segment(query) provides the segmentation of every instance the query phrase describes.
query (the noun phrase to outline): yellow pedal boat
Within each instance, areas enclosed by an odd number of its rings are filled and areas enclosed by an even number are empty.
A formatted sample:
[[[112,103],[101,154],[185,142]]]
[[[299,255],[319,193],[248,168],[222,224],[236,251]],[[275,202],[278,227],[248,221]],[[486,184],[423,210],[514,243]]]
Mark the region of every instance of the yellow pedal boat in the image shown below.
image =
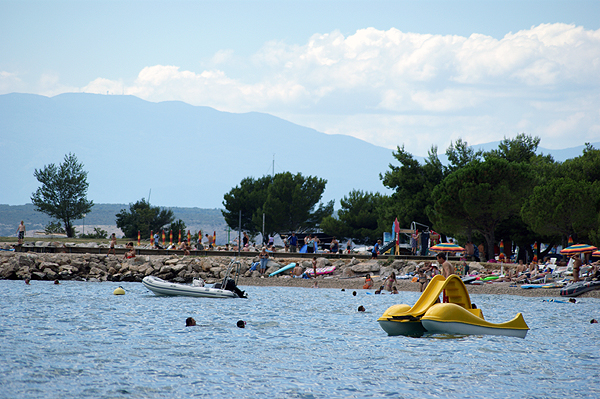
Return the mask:
[[[434,333],[469,335],[500,335],[524,338],[529,329],[521,313],[517,314],[515,318],[505,323],[492,323],[485,320],[481,309],[477,309],[471,302],[467,289],[461,279],[455,275],[451,275],[447,279],[440,275],[436,275],[430,282],[421,296],[413,306],[405,305],[394,305],[387,309],[378,321],[383,330],[390,335],[421,336],[426,333],[436,334]],[[448,301],[440,304],[440,296],[443,292]]]

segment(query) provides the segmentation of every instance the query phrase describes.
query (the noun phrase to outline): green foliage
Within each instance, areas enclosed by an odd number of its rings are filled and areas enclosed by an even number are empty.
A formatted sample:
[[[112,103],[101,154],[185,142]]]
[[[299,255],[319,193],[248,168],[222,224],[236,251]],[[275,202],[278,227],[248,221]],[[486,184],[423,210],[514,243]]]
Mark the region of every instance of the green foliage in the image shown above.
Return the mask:
[[[64,229],[59,221],[53,221],[49,223],[44,227],[44,232],[49,235],[54,234],[65,234],[65,230]]]
[[[527,164],[511,162],[504,159],[492,157],[482,161],[476,160],[466,166],[448,175],[440,185],[434,189],[433,194],[435,201],[430,214],[435,221],[435,229],[447,233],[461,233],[469,229],[477,230],[486,238],[488,251],[488,256],[492,256],[495,239],[494,232],[499,223],[509,218],[519,214],[522,205],[527,196],[529,188],[523,183],[531,180]]]
[[[451,143],[449,147],[447,148],[446,153],[449,162],[449,166],[447,168],[447,174],[457,170],[466,166],[471,162],[480,159],[483,154],[482,150],[475,151],[473,148],[469,147],[467,142],[459,138],[455,143]]]
[[[379,227],[379,211],[382,205],[383,197],[381,194],[377,193],[364,192],[360,190],[354,190],[340,200],[341,208],[337,214],[337,218],[330,216],[325,217],[320,226],[324,233],[341,238],[352,238],[355,243],[364,244],[368,244],[381,237],[385,228]]]
[[[543,183],[535,187],[531,196],[524,205],[521,213],[523,218],[534,231],[541,234],[551,234],[560,236],[564,239],[570,235],[580,241],[591,240],[598,244],[597,235],[600,225],[600,151],[587,144],[582,155],[559,164],[546,175]]]
[[[444,174],[443,167],[437,156],[437,147],[433,146],[430,150],[424,165],[422,165],[409,153],[401,146],[392,154],[402,166],[389,165],[391,170],[380,176],[385,186],[396,191],[386,199],[381,209],[381,221],[386,226],[397,217],[401,226],[409,226],[414,221],[429,226],[433,225],[426,212],[427,207],[431,202],[431,191],[443,180]]]
[[[223,215],[228,225],[233,229],[237,229],[239,224],[239,211],[242,210],[242,229],[254,235],[262,231],[263,213],[265,214],[265,233],[311,230],[318,226],[322,219],[333,212],[333,200],[327,204],[319,203],[325,188],[326,180],[311,176],[305,177],[299,173],[295,175],[286,172],[277,174],[273,177],[267,176],[258,179],[250,178],[243,179],[241,183],[224,196],[223,204],[225,208]]]
[[[176,221],[172,221],[169,227],[165,229],[165,234],[168,238],[171,230],[173,233],[173,237],[174,241],[177,241],[179,236],[179,232],[181,231],[181,236],[182,240],[187,238],[187,234],[186,225],[181,218]],[[160,235],[162,234],[162,230],[159,234]],[[161,238],[162,240],[162,235]]]
[[[252,237],[262,231],[262,221],[258,225],[254,223],[253,218],[256,215],[263,215],[258,211],[262,209],[267,197],[267,190],[273,179],[269,176],[263,176],[262,178],[256,179],[249,177],[242,180],[239,186],[232,188],[229,192],[225,194],[223,203],[224,209],[222,213],[228,226],[234,229],[238,229],[239,225],[239,211],[241,211],[242,220],[241,229],[248,232]]]
[[[32,195],[31,200],[37,211],[45,213],[63,222],[68,237],[73,237],[74,231],[72,223],[91,210],[93,205],[93,201],[88,201],[86,197],[89,184],[87,182],[87,172],[83,170],[83,164],[79,163],[75,155],[70,153],[65,156],[63,163],[58,166],[54,164],[47,165],[41,170],[35,169],[34,176],[42,185]]]
[[[150,236],[151,231],[157,232],[163,228],[168,224],[172,223],[174,218],[173,211],[169,209],[162,209],[157,206],[151,206],[144,198],[134,204],[130,204],[130,210],[122,209],[116,216],[116,224],[124,233],[125,237],[132,238],[137,238],[138,232],[141,231],[141,236],[145,238]]]
[[[506,138],[500,142],[498,150],[493,150],[485,154],[486,158],[491,156],[505,159],[510,162],[530,162],[531,158],[535,157],[538,146],[541,138],[529,136],[523,133],[517,135],[515,139],[508,139]]]
[[[79,238],[95,239],[104,239],[108,238],[108,232],[98,227],[94,227],[94,232],[92,233],[85,234],[81,234],[80,233]]]

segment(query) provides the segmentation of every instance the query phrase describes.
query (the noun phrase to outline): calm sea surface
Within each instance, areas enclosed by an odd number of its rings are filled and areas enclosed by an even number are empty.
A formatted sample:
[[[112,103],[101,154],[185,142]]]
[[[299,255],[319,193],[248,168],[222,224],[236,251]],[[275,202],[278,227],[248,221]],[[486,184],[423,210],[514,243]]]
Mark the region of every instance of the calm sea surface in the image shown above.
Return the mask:
[[[507,321],[520,310],[531,329],[525,339],[491,336],[432,336],[424,338],[388,337],[375,320],[391,305],[399,303],[414,304],[419,293],[401,293],[397,295],[368,295],[361,289],[355,298],[350,290],[262,287],[243,287],[249,294],[249,300],[176,297],[158,297],[146,290],[141,283],[120,283],[127,292],[124,296],[111,295],[117,283],[64,282],[59,285],[34,280],[29,287],[21,281],[0,281],[0,398],[174,398],[205,397],[274,398],[374,397],[431,398],[438,397],[507,398],[600,398],[600,324],[589,324],[591,318],[600,319],[600,299],[584,298],[576,304],[545,302],[540,298],[510,296],[472,295],[472,301],[482,308],[487,319],[494,322]],[[185,328],[185,318],[194,317],[199,325]],[[247,329],[238,329],[235,323],[240,319],[247,321]],[[367,308],[365,313],[356,312],[359,304]]]

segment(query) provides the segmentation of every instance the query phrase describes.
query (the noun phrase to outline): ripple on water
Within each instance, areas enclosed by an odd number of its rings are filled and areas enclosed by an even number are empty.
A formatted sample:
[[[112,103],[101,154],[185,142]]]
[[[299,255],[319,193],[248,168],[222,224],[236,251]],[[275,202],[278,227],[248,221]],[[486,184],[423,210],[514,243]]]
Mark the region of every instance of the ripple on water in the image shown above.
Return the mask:
[[[500,322],[511,319],[517,311],[522,312],[531,329],[526,339],[492,336],[427,336],[420,338],[388,337],[375,321],[389,306],[399,303],[414,304],[419,293],[402,293],[398,295],[366,295],[362,289],[353,297],[350,291],[269,287],[242,287],[251,294],[249,300],[228,300],[176,297],[157,297],[137,283],[97,283],[65,282],[57,286],[49,282],[34,281],[30,287],[18,281],[0,281],[0,384],[5,397],[36,398],[82,397],[174,398],[227,396],[320,398],[325,397],[482,397],[599,397],[598,344],[600,336],[598,325],[589,325],[589,318],[598,318],[599,300],[585,298],[575,305],[545,302],[540,299],[511,296],[477,295],[472,296],[489,321]],[[111,293],[120,284],[126,289],[126,296],[115,296]],[[185,317],[196,318],[197,327],[185,328]],[[240,319],[247,321],[247,328],[238,329],[235,322]],[[358,305],[363,305],[367,312],[357,312]]]

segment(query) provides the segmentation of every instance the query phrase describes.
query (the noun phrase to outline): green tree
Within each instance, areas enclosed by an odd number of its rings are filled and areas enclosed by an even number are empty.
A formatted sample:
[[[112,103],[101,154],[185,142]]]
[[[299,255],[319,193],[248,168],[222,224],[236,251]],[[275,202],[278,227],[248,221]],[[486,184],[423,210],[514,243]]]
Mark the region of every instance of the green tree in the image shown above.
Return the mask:
[[[527,165],[523,163],[510,162],[501,158],[492,157],[483,161],[476,160],[450,174],[433,191],[434,204],[433,209],[436,230],[444,231],[448,234],[463,233],[468,227],[480,232],[485,237],[488,258],[493,256],[493,251],[495,240],[495,230],[500,222],[519,214],[522,205],[530,189],[523,182],[529,181],[531,177]]]
[[[352,238],[356,243],[367,244],[382,236],[384,229],[379,226],[379,211],[383,197],[381,194],[377,193],[364,192],[360,190],[354,190],[340,200],[341,208],[337,214],[337,219],[330,215],[324,218],[320,226],[324,233],[341,238]]]
[[[446,175],[468,165],[471,162],[482,158],[483,152],[481,149],[476,151],[471,147],[469,147],[467,142],[459,138],[455,143],[451,143],[446,152],[449,164],[446,169]]]
[[[532,157],[535,157],[538,146],[541,140],[539,137],[534,137],[521,133],[516,136],[515,139],[509,139],[505,138],[500,142],[497,150],[493,150],[483,155],[489,157],[491,156],[505,159],[510,162],[530,162]]]
[[[68,237],[73,237],[75,232],[73,228],[72,222],[83,217],[84,214],[90,212],[94,204],[86,198],[89,185],[87,179],[88,172],[83,170],[83,164],[79,163],[75,155],[70,153],[65,156],[63,163],[58,166],[54,164],[47,165],[41,170],[35,169],[34,176],[42,184],[31,197],[32,202],[37,210],[61,221],[64,225],[64,229]]]
[[[169,224],[173,222],[174,218],[173,211],[169,209],[162,209],[157,206],[152,206],[142,198],[140,201],[130,205],[129,211],[125,209],[116,214],[116,224],[124,233],[125,237],[132,238],[137,238],[138,232],[145,238],[150,236],[151,231],[157,232]]]
[[[172,231],[174,240],[178,240],[179,236],[179,232],[181,231],[183,241],[184,237],[187,241],[187,233],[186,226],[182,219],[179,219],[176,221],[171,222],[169,226],[165,229],[165,233],[166,237],[169,237],[170,232]],[[163,234],[159,231],[159,235]],[[154,231],[158,233],[158,230]]]
[[[521,213],[524,220],[536,233],[548,235],[557,235],[566,237],[571,235],[576,239],[587,239],[590,231],[598,228],[598,199],[600,195],[599,186],[586,181],[577,181],[567,177],[552,180],[546,184],[534,188],[533,193],[524,203]]]
[[[431,191],[444,179],[444,172],[443,167],[437,156],[437,147],[433,145],[428,154],[428,157],[422,165],[409,153],[403,147],[397,147],[397,151],[393,153],[394,158],[399,162],[401,166],[389,165],[390,170],[380,177],[384,186],[394,190],[393,194],[382,201],[380,225],[384,228],[390,225],[397,216],[400,226],[407,227],[414,221],[429,226],[433,225],[426,210],[431,204]]]
[[[333,212],[333,200],[326,204],[319,203],[326,185],[326,180],[310,176],[305,177],[299,173],[295,175],[286,172],[277,174],[273,177],[266,176],[259,179],[246,178],[237,186],[224,196],[223,204],[225,208],[223,214],[229,227],[237,230],[239,222],[239,211],[242,210],[242,229],[254,235],[262,231],[263,212],[265,216],[265,233],[311,230],[318,226],[322,219]]]
[[[238,230],[239,226],[239,213],[241,210],[242,216],[242,221],[241,228],[253,237],[262,231],[262,222],[258,225],[254,223],[253,218],[258,215],[266,200],[267,196],[267,190],[272,181],[271,176],[264,176],[258,179],[250,177],[244,178],[239,185],[233,188],[224,195],[223,205],[225,209],[221,211],[227,224],[230,228]]]

